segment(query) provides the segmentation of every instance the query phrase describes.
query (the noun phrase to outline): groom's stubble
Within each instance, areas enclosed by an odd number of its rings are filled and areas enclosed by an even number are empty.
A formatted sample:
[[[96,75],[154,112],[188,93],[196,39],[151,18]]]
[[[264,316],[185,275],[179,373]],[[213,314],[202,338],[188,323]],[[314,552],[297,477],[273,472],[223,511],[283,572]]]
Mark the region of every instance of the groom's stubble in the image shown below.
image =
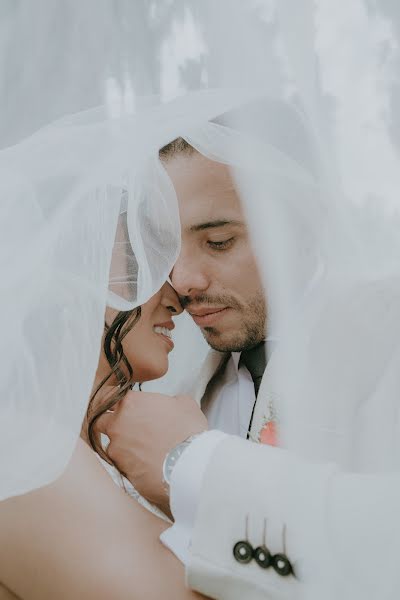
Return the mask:
[[[266,322],[266,311],[264,295],[262,291],[248,299],[246,304],[239,302],[233,297],[228,295],[212,296],[205,294],[198,295],[192,298],[185,296],[180,296],[180,300],[183,308],[190,311],[191,304],[198,304],[214,306],[219,305],[223,306],[227,305],[237,313],[238,321],[237,326],[229,331],[215,327],[205,327],[201,329],[204,337],[209,345],[214,349],[223,352],[239,352],[257,345],[261,341],[265,338]]]

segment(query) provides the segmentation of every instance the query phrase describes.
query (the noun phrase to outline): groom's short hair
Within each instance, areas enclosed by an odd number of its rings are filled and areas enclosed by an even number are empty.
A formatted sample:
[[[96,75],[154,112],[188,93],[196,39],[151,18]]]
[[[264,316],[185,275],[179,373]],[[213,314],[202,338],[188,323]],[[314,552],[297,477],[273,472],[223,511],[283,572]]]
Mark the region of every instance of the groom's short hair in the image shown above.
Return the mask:
[[[159,155],[161,160],[165,160],[173,157],[179,154],[191,155],[195,150],[188,142],[181,137],[178,137],[171,142],[162,147],[159,151]]]
[[[231,127],[234,122],[234,128],[263,143],[266,142],[287,157],[292,159],[304,168],[312,175],[316,176],[320,171],[320,162],[313,133],[313,128],[300,107],[282,100],[265,97],[260,99],[253,100],[241,107],[230,110],[210,120],[210,122],[219,125]],[[160,149],[159,154],[161,160],[167,160],[179,154],[190,155],[198,151],[180,136]]]

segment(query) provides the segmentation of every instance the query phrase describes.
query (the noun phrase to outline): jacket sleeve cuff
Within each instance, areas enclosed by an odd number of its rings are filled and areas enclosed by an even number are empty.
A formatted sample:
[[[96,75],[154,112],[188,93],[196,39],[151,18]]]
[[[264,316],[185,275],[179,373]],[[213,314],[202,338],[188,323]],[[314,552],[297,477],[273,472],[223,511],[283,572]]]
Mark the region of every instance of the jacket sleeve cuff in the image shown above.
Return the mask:
[[[192,538],[202,483],[210,459],[219,444],[228,435],[216,430],[212,430],[199,435],[182,454],[176,464],[172,473],[170,489],[170,503],[171,511],[174,517],[174,524],[160,536],[162,543],[168,548],[186,565],[189,560],[189,550]]]

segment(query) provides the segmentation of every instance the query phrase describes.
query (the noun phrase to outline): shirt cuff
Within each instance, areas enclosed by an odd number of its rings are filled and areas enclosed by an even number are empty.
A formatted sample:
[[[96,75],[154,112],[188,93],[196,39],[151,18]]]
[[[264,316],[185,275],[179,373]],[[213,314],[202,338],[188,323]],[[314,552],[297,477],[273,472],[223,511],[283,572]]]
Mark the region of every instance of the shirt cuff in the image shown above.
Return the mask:
[[[227,437],[225,433],[215,430],[202,433],[196,437],[178,459],[171,475],[170,492],[170,506],[174,519],[174,524],[162,533],[160,537],[162,543],[168,548],[186,565],[189,561],[191,540],[194,528],[197,509],[203,478],[212,455],[221,441]]]

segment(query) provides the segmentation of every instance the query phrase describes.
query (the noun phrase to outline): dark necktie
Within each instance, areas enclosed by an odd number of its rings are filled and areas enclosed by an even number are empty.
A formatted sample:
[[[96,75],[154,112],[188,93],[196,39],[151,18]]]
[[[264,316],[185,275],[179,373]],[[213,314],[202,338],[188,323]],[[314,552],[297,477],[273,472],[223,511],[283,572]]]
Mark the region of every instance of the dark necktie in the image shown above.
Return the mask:
[[[253,381],[256,397],[257,397],[262,378],[266,367],[266,359],[265,342],[263,341],[256,346],[242,352],[239,363],[239,367],[243,364],[248,369]]]
[[[248,369],[253,381],[256,398],[257,398],[258,393],[261,382],[266,366],[266,355],[265,342],[262,342],[254,347],[242,352],[239,363],[239,369],[242,364]],[[256,403],[254,403],[248,430],[247,439],[249,436],[251,427]]]

